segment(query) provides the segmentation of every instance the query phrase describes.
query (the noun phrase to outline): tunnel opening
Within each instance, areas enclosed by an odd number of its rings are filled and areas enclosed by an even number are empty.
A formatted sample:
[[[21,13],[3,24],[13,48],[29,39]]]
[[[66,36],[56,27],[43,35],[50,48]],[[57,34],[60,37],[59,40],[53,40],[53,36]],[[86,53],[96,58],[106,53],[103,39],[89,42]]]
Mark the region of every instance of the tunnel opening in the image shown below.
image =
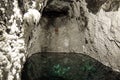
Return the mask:
[[[56,53],[58,52],[51,53],[53,52],[47,53],[41,52],[33,55],[27,59],[24,65],[24,67],[21,74],[21,80],[120,80],[120,73],[112,70],[111,68],[104,65],[98,61],[87,55],[82,54],[70,53]]]
[[[70,13],[68,13],[69,8],[67,7],[63,7],[62,9],[56,8],[54,10],[54,6],[47,8],[44,9],[42,13],[43,15],[41,16],[45,17],[54,18],[59,17],[66,16]],[[52,7],[53,7],[53,8],[52,9]]]
[[[60,17],[68,15],[68,12],[66,11],[43,11],[43,17],[47,17],[52,18]]]

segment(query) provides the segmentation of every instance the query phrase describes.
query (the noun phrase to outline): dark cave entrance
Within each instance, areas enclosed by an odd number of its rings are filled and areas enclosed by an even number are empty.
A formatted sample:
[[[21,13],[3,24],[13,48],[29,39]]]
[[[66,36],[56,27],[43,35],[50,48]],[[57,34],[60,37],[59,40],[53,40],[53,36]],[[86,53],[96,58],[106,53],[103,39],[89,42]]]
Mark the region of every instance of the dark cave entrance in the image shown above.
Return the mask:
[[[27,59],[21,74],[21,80],[120,80],[120,73],[114,71],[110,68],[106,66],[94,59],[86,55],[81,54],[77,53],[78,54],[74,53],[51,53],[53,52],[47,53],[41,52],[33,55]]]

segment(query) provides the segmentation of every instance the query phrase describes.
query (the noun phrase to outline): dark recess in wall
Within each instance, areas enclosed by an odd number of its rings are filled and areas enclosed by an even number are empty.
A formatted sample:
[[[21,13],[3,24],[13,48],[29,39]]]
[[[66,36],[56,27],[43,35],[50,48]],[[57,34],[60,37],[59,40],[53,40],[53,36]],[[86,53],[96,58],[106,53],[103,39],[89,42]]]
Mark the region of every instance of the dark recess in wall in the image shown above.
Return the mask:
[[[86,0],[87,4],[87,9],[88,7],[89,11],[95,14],[99,11],[100,7],[108,0]]]
[[[43,13],[42,13],[44,17],[54,18],[59,17],[65,16],[69,14],[68,13],[67,11],[56,11],[52,10],[54,11],[49,11],[43,10]]]
[[[98,61],[89,56],[81,54],[82,53],[60,53],[56,52],[52,53],[53,52],[48,53],[44,52],[39,52],[41,53],[37,53],[28,58],[25,64],[21,74],[22,74],[21,79],[22,80],[120,80],[120,73],[112,70],[112,69],[104,65]]]

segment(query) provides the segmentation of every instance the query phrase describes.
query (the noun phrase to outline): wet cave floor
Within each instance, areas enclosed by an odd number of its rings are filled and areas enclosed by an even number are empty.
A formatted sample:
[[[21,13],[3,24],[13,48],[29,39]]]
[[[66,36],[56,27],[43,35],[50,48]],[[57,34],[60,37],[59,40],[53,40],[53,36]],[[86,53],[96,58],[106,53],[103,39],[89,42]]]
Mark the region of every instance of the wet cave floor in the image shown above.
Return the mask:
[[[80,53],[59,53],[51,52],[49,53],[43,52],[39,53],[37,53],[33,55],[27,59],[24,65],[24,67],[21,74],[21,80],[120,80],[120,73],[112,70],[111,68],[104,65],[98,61],[87,55],[84,55]]]

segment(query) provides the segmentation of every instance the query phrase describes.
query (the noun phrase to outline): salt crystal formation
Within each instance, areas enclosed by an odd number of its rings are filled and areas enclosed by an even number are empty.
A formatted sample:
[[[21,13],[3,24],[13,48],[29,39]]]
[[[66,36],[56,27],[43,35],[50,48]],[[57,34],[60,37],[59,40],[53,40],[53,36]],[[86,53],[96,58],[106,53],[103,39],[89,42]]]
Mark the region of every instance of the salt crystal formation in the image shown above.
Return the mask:
[[[19,7],[18,9],[18,4],[17,0],[14,0],[13,4],[10,5],[13,5],[13,13],[10,18],[9,23],[12,25],[7,25],[7,27],[4,21],[3,24],[1,20],[0,28],[1,26],[0,34],[1,32],[0,37],[0,80],[20,80],[20,73],[23,66],[20,64],[24,64],[22,63],[25,62],[25,45],[23,35],[23,29],[21,23],[23,20],[22,21],[22,17]],[[5,8],[4,7],[2,8],[1,9],[3,15],[7,14]],[[6,5],[7,7],[7,3],[6,1]]]
[[[37,7],[37,5],[35,1],[32,1],[32,5],[26,3],[30,3],[29,2],[28,0],[27,2],[23,4],[23,3],[25,1],[21,0],[14,0],[13,2],[8,0],[2,0],[0,3],[0,15],[1,19],[0,24],[0,80],[20,80],[21,69],[23,68],[23,65],[26,60],[27,54],[27,43],[25,43],[26,39],[25,34],[27,30],[29,30],[28,26],[34,27],[30,29],[32,29],[38,26],[41,15],[39,11],[43,4],[41,1],[42,4],[39,3]],[[25,27],[25,22],[27,22],[27,29],[23,28]],[[35,8],[39,7],[38,10]],[[26,6],[24,6],[26,4],[28,5]],[[26,11],[28,11],[28,15],[27,13]],[[30,31],[28,34],[31,33]],[[28,37],[30,36],[28,35],[27,35]],[[22,3],[23,5],[22,7]]]

